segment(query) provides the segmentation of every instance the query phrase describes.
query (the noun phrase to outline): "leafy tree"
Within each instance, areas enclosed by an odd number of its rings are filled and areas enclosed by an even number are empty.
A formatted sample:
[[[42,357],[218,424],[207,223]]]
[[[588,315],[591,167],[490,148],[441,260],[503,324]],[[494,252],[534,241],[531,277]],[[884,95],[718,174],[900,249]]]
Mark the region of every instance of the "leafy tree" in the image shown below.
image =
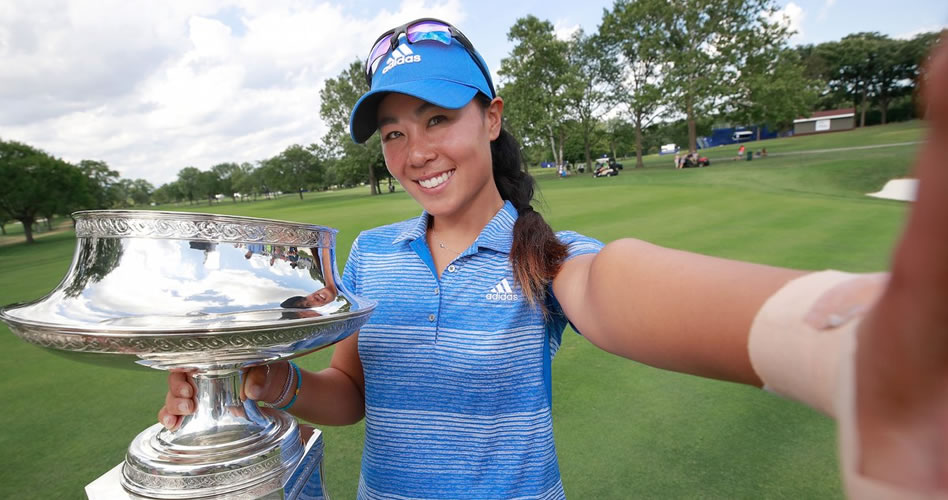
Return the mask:
[[[865,114],[876,83],[876,74],[883,64],[878,50],[885,35],[874,33],[857,33],[849,35],[837,42],[829,42],[818,45],[816,49],[828,64],[827,81],[830,91],[841,97],[845,97],[860,114],[859,126],[865,126]]]
[[[26,241],[33,244],[32,228],[37,219],[37,215],[59,213],[65,207],[86,196],[85,176],[79,168],[28,145],[13,141],[0,141],[0,179],[4,179],[0,186],[0,210],[23,225]]]
[[[327,79],[320,93],[321,100],[320,115],[329,128],[321,146],[311,146],[310,151],[323,157],[331,157],[337,159],[332,162],[333,171],[330,176],[338,183],[347,184],[355,184],[368,181],[372,195],[380,194],[379,179],[389,175],[385,167],[378,134],[373,135],[364,145],[355,144],[350,138],[348,128],[349,114],[360,96],[370,89],[365,81],[363,63],[358,59],[353,62],[335,78]]]
[[[600,117],[615,107],[616,100],[611,88],[619,77],[619,71],[605,50],[605,45],[599,35],[587,36],[582,30],[578,30],[568,43],[567,59],[573,78],[569,79],[570,87],[566,95],[566,112],[576,120],[577,128],[582,139],[585,162],[590,165],[592,161],[590,150],[595,139],[595,133]]]
[[[774,130],[791,128],[794,118],[809,113],[817,97],[818,82],[807,78],[798,52],[778,46],[769,46],[747,56],[735,86],[735,98],[731,104],[729,115],[734,121],[747,125],[765,125]],[[758,128],[759,141],[761,128]]]
[[[52,230],[52,220],[56,214],[67,215],[74,211],[87,208],[91,201],[88,186],[88,179],[80,169],[73,165],[57,159],[52,166],[55,174],[52,178],[48,179],[46,189],[50,192],[55,194],[39,200],[38,211],[45,219],[47,230]]]
[[[195,196],[199,196],[202,192],[199,190],[201,171],[194,167],[190,166],[184,168],[178,172],[177,183],[178,187],[184,198],[188,200],[190,204],[193,204]]]
[[[667,17],[668,3],[661,0],[617,0],[611,11],[605,11],[600,29],[604,50],[614,62],[614,67],[623,68],[621,76],[612,80],[616,95],[620,97],[628,110],[635,128],[636,168],[643,168],[643,131],[657,116],[663,104],[664,95],[662,89],[664,74],[663,45],[665,38],[663,31],[663,21]]]
[[[241,199],[246,201],[247,195],[252,194],[255,200],[258,194],[262,192],[262,183],[254,165],[248,162],[244,162],[238,166],[238,170],[231,175],[231,179],[233,188],[242,195]]]
[[[153,199],[156,203],[161,204],[177,202],[186,198],[179,188],[179,184],[176,182],[170,182],[165,184],[164,184],[158,188],[153,192]]]
[[[552,24],[531,15],[517,20],[508,32],[508,40],[515,44],[509,56],[502,60],[499,73],[503,82],[502,94],[507,100],[505,114],[508,124],[525,145],[543,141],[547,142],[558,165],[563,161],[563,144],[568,127],[565,123],[568,106],[567,102],[569,93],[575,89],[575,72],[571,70],[567,55],[569,47],[567,42],[557,38]]]
[[[912,109],[917,111],[917,91],[920,87],[921,82],[925,76],[924,72],[933,47],[941,41],[948,40],[948,30],[943,30],[940,32],[930,32],[920,34],[910,40],[906,41],[903,47],[903,53],[906,59],[913,63],[910,67],[910,75],[907,77],[912,81],[913,85],[911,92],[912,100]]]
[[[210,170],[208,171],[199,171],[197,178],[197,185],[196,189],[198,193],[202,194],[207,197],[208,203],[210,206],[215,199],[215,195],[220,193],[221,181],[214,170]]]
[[[155,189],[153,185],[144,179],[135,179],[130,182],[128,189],[129,196],[135,205],[146,205],[150,202]]]
[[[119,174],[117,171],[110,169],[107,163],[103,161],[93,160],[83,160],[79,162],[78,166],[88,180],[87,184],[91,202],[90,209],[105,209],[112,208],[118,200],[114,198],[116,193],[112,188],[115,183],[119,181]]]
[[[110,185],[108,191],[108,196],[111,201],[111,207],[124,209],[132,206],[133,204],[131,199],[132,183],[131,179],[119,179]]]
[[[294,190],[298,191],[300,199],[303,199],[302,190],[313,187],[322,188],[324,180],[324,168],[318,157],[310,150],[300,145],[292,145],[283,151],[278,157],[284,176],[284,181],[289,190]]]
[[[778,11],[772,0],[678,0],[667,4],[661,30],[663,55],[662,60],[667,63],[664,80],[664,92],[673,110],[686,117],[688,128],[688,144],[691,151],[696,150],[698,117],[712,115],[733,96],[738,76],[746,54],[756,53],[759,47],[782,45],[789,35],[788,28],[783,24],[767,21]]]
[[[238,164],[232,162],[217,164],[210,169],[216,176],[219,181],[219,189],[220,193],[231,197],[234,202],[236,202],[237,185],[243,172]]]

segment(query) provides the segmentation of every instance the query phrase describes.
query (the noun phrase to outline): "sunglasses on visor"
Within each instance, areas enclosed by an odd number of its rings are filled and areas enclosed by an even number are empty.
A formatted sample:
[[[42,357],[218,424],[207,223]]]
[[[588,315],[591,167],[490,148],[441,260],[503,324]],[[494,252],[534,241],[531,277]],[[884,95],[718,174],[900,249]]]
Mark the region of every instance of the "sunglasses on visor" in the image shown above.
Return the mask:
[[[477,65],[487,82],[493,98],[496,94],[489,72],[467,37],[456,28],[448,23],[434,18],[421,18],[387,31],[380,36],[373,45],[365,64],[365,75],[367,84],[371,87],[373,77],[384,56],[393,51],[399,45],[401,36],[404,35],[407,43],[414,43],[427,40],[439,42],[449,46],[452,38],[459,41]]]

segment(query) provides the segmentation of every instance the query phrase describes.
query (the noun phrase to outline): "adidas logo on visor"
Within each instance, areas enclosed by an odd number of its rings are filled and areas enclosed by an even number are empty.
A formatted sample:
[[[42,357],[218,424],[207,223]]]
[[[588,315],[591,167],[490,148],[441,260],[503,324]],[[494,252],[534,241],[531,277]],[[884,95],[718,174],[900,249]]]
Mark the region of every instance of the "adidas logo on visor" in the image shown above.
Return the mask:
[[[394,49],[388,59],[386,60],[384,68],[382,70],[383,75],[393,68],[399,65],[410,63],[416,63],[421,61],[421,56],[413,53],[406,43],[401,43]]]
[[[496,285],[486,294],[485,298],[490,301],[514,301],[519,300],[519,296],[513,292],[506,278],[504,278],[501,282]]]

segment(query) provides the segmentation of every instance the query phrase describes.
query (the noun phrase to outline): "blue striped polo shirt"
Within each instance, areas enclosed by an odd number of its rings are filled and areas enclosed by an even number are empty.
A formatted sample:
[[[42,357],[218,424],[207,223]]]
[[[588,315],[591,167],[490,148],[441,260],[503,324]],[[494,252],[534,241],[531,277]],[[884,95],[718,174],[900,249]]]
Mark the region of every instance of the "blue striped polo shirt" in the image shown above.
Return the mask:
[[[365,375],[366,430],[358,497],[363,499],[390,498],[404,499],[495,498],[564,498],[552,432],[550,362],[558,348],[567,320],[552,294],[548,300],[549,319],[526,301],[514,277],[509,257],[517,211],[508,201],[486,226],[476,240],[438,276],[426,240],[428,215],[361,233],[353,245],[342,277],[347,290],[379,302],[377,308],[359,333],[358,348]],[[556,235],[569,248],[568,258],[599,251],[603,243],[567,230]]]

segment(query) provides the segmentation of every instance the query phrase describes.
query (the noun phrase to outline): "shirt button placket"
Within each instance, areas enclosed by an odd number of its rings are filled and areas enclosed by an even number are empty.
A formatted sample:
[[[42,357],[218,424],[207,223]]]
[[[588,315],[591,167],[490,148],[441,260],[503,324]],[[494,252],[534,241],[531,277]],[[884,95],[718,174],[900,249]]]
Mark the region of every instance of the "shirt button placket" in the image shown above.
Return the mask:
[[[439,335],[440,325],[440,321],[437,321],[442,309],[442,297],[440,293],[440,287],[435,287],[433,290],[433,294],[436,298],[437,302],[437,314],[429,314],[428,319],[430,323],[435,323],[435,342],[437,343]],[[458,269],[455,264],[451,264],[445,269],[450,273],[455,273]]]

